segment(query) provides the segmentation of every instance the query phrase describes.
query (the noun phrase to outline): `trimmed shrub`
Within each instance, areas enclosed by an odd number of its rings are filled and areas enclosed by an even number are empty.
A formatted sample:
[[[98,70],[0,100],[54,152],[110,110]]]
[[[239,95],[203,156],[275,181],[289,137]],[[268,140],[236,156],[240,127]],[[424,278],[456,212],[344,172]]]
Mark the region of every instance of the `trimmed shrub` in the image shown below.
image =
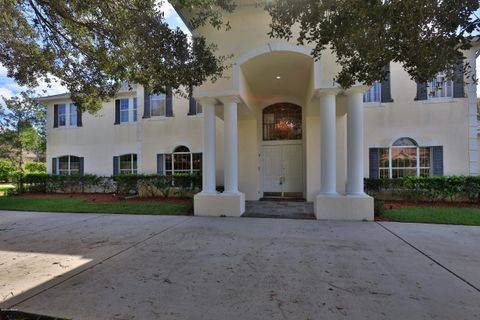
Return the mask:
[[[25,164],[25,172],[28,173],[46,173],[46,163],[42,162],[29,162]]]
[[[472,176],[436,176],[434,177],[406,177],[395,179],[365,179],[365,191],[370,195],[374,197],[378,197],[394,199],[401,199],[415,201],[465,201],[480,202],[480,177]]]
[[[11,161],[7,160],[3,159],[5,160],[0,160],[0,182],[9,182],[10,175],[15,172],[15,168]]]

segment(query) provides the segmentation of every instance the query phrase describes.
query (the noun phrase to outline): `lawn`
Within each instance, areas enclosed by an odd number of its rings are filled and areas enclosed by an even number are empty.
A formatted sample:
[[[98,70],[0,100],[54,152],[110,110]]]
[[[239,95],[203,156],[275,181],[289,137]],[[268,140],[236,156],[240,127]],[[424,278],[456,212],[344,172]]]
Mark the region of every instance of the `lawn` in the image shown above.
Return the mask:
[[[25,211],[54,212],[94,213],[107,213],[130,214],[163,215],[169,215],[186,214],[191,211],[191,205],[180,203],[175,203],[155,201],[143,202],[136,201],[96,202],[89,201],[81,198],[35,198],[13,197],[0,197],[0,210]]]
[[[391,219],[393,221],[402,222],[425,223],[442,224],[467,225],[480,226],[480,208],[423,208],[400,208],[384,211],[381,216]]]

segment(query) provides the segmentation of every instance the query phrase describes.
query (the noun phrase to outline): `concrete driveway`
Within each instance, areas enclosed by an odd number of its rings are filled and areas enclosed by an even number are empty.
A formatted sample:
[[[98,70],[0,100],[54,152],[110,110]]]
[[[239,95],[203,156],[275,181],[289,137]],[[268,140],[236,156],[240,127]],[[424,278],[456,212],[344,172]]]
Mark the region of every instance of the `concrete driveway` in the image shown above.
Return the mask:
[[[11,212],[0,212],[0,307],[76,319],[379,319],[480,319],[480,227],[473,227],[386,223],[348,222],[327,222],[307,220],[177,217]]]

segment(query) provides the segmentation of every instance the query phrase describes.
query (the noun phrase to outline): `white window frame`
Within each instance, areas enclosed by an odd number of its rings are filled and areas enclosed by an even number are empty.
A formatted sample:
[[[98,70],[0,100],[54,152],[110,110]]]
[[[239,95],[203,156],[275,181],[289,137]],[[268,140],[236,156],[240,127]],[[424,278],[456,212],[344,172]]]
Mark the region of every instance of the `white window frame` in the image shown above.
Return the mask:
[[[161,94],[151,95],[150,96],[150,114],[151,118],[165,118],[166,116],[167,98],[166,93],[159,93]],[[153,105],[154,107],[154,100],[155,102],[159,101],[163,101],[163,114],[158,115],[154,115],[154,110]]]
[[[137,174],[138,172],[138,155],[134,153],[130,153],[132,154],[124,154],[119,156],[118,159],[118,173],[121,174]],[[122,169],[121,163],[122,161],[122,157],[128,157],[126,156],[130,156],[130,168],[128,169]],[[134,156],[136,156],[136,161],[134,161]],[[135,166],[136,163],[136,168]]]
[[[66,175],[79,174],[80,174],[80,167],[77,169],[72,169],[71,166],[71,158],[73,157],[78,158],[80,165],[80,157],[76,156],[68,155],[64,156],[61,156],[57,158],[56,169],[58,171],[56,171],[58,175],[62,175],[61,171],[66,173]],[[60,169],[60,159],[67,157],[68,159],[67,164],[68,162],[68,168],[66,169]]]
[[[427,169],[429,170],[429,176],[432,176],[433,170],[432,164],[434,159],[432,159],[433,153],[431,147],[422,147],[417,144],[414,146],[404,145],[406,146],[396,146],[392,144],[392,145],[388,147],[389,161],[388,168],[379,166],[379,175],[380,171],[388,169],[388,178],[393,178],[393,170],[408,169],[408,167],[393,167],[392,150],[397,149],[404,149],[411,148],[416,150],[416,167],[410,168],[416,170],[416,175],[418,178],[421,174],[421,171]],[[420,161],[421,149],[426,148],[430,149],[430,167],[422,167]],[[386,148],[380,148],[383,149],[388,149]],[[415,140],[411,139],[413,142]]]
[[[120,117],[119,119],[121,124],[130,122],[130,103],[129,98],[121,98],[117,100],[119,100],[120,112]],[[126,119],[125,121],[122,117],[122,115],[126,115]],[[125,101],[126,103],[126,110],[125,107]]]
[[[363,98],[363,102],[366,104],[377,104],[381,103],[381,82],[379,81],[375,81],[375,82],[372,86],[368,91],[364,93]]]
[[[138,120],[138,101],[137,97],[133,97],[132,102],[132,118],[133,122],[137,122]]]
[[[69,106],[69,126],[72,127],[77,127],[77,123],[78,113],[76,104],[72,103],[70,103]],[[72,107],[74,110],[74,112],[72,112]]]
[[[195,100],[196,104],[195,106],[195,110],[197,115],[203,115],[203,107],[201,103]]]
[[[452,99],[453,97],[453,80],[447,78],[445,71],[436,75],[434,79],[433,79],[427,83],[427,100],[431,100]]]
[[[193,166],[194,155],[198,154],[202,155],[201,161],[203,162],[203,157],[202,153],[196,152],[198,153],[192,152],[191,153],[190,148],[187,147],[189,150],[189,152],[173,152],[169,154],[165,154],[163,158],[163,171],[165,175],[173,175],[181,173],[187,173],[191,174],[196,173],[200,173],[202,170],[202,168],[198,169],[194,169]],[[176,170],[175,167],[175,155],[189,155],[190,160],[189,161],[189,169],[180,170]],[[167,156],[171,156],[171,170],[167,170],[166,165],[167,160]],[[176,149],[182,146],[177,146],[174,150]]]
[[[67,111],[67,104],[65,103],[61,104],[58,104],[58,112],[57,117],[58,127],[67,127],[68,122]],[[64,119],[64,123],[61,122],[62,116]],[[63,112],[61,112],[62,106],[63,108]]]

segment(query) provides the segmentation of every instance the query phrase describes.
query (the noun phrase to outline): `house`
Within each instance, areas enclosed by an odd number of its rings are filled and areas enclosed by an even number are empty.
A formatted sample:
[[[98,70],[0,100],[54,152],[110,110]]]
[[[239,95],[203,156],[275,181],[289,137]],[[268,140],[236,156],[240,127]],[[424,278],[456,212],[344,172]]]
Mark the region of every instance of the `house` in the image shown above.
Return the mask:
[[[241,216],[245,209],[245,200],[256,200],[266,197],[299,197],[314,202],[315,215],[320,219],[373,220],[373,200],[363,192],[363,177],[385,177],[449,175],[478,175],[478,156],[476,83],[446,80],[442,73],[426,84],[415,84],[399,63],[389,63],[389,78],[370,87],[359,84],[343,91],[333,80],[339,69],[334,56],[326,51],[317,62],[310,56],[311,48],[269,38],[269,14],[247,1],[242,1],[234,12],[226,17],[232,28],[227,32],[206,26],[195,31],[217,44],[221,55],[232,55],[233,66],[216,82],[208,82],[194,89],[193,99],[185,99],[169,91],[162,95],[150,95],[139,85],[123,88],[115,99],[104,104],[98,114],[79,114],[67,94],[42,98],[48,106],[47,166],[51,172],[59,174],[86,173],[105,175],[128,173],[149,173],[170,174],[201,171],[203,175],[203,190],[194,199],[196,215],[218,215]],[[465,52],[466,59],[475,67],[477,48]],[[217,192],[217,186],[225,186],[222,193]]]

